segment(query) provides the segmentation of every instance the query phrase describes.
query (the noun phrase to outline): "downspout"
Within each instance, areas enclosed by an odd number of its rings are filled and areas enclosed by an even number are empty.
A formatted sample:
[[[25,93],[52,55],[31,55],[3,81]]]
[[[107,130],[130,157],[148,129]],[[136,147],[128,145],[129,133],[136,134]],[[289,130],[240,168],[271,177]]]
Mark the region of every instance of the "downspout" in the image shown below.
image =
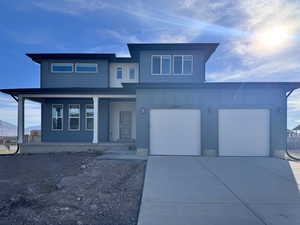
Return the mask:
[[[296,161],[300,161],[300,158],[298,158],[294,156],[293,156],[288,152],[288,148],[287,135],[287,131],[286,133],[286,146],[285,151],[288,157],[291,158],[291,159]],[[290,90],[286,96],[286,103],[288,98],[288,97],[292,94],[295,89],[292,89],[291,92]]]

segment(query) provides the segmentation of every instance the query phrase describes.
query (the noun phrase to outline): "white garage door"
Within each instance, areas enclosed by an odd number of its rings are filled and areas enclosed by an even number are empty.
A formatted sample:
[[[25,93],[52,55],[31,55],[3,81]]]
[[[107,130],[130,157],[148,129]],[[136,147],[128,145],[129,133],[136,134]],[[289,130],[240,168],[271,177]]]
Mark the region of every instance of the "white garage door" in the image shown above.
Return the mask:
[[[200,125],[201,117],[200,110],[192,109],[154,109],[150,111],[150,153],[153,155],[200,155],[201,150],[200,131]]]
[[[259,109],[225,109],[223,110],[219,110],[219,154],[222,156],[268,156],[269,154],[269,114],[269,110]]]

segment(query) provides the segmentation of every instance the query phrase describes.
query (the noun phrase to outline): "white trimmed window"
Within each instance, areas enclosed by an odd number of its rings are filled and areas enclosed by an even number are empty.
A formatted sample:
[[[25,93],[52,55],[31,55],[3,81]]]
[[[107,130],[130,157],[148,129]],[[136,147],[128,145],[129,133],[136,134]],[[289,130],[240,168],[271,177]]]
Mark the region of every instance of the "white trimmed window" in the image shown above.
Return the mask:
[[[174,55],[173,58],[173,70],[174,74],[179,75],[191,75],[193,71],[193,56],[191,55]]]
[[[152,75],[170,75],[171,73],[171,56],[169,55],[153,55],[152,58],[151,63],[152,71]]]
[[[123,68],[121,67],[117,67],[116,70],[116,77],[118,80],[123,79]]]
[[[72,131],[76,131],[80,130],[80,105],[78,104],[69,104],[69,130]]]
[[[54,73],[72,73],[73,71],[73,64],[71,63],[52,63],[51,66],[51,72]]]
[[[90,131],[93,130],[94,113],[94,109],[93,104],[87,104],[85,108],[85,129]]]
[[[63,130],[63,105],[61,104],[53,104],[52,107],[52,130],[55,131],[59,131]]]
[[[129,80],[135,80],[136,78],[136,71],[134,67],[130,67],[129,70]]]
[[[75,72],[80,73],[97,73],[98,71],[98,65],[95,63],[76,63],[75,66]]]

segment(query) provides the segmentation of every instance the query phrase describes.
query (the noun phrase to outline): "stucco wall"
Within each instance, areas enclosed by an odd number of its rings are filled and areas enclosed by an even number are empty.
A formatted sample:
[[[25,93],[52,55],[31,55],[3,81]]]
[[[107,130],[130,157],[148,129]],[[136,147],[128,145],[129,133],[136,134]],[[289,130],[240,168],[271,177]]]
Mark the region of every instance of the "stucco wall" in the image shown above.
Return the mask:
[[[271,152],[284,149],[286,144],[285,140],[286,120],[286,101],[285,94],[282,90],[273,88],[259,89],[250,88],[244,89],[216,89],[212,88],[210,89],[141,89],[137,90],[137,147],[141,149],[149,149],[149,110],[155,108],[199,108],[201,111],[201,131],[202,152],[213,150],[218,151],[218,109],[242,108],[253,109],[261,108],[270,110],[270,144]],[[235,132],[243,132],[241,131],[232,131]]]

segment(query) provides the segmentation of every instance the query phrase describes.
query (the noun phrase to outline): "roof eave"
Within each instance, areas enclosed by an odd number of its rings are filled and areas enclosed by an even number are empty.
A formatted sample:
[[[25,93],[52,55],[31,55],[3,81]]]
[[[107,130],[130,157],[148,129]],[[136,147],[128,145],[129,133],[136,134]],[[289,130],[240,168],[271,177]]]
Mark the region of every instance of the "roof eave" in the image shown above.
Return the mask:
[[[113,60],[117,57],[116,56],[114,53],[105,53],[101,54],[95,53],[26,53],[26,57],[27,56],[33,60],[31,61],[33,61],[40,64],[43,60],[70,60],[79,59],[83,60],[86,59],[90,60],[95,59],[106,59]]]

